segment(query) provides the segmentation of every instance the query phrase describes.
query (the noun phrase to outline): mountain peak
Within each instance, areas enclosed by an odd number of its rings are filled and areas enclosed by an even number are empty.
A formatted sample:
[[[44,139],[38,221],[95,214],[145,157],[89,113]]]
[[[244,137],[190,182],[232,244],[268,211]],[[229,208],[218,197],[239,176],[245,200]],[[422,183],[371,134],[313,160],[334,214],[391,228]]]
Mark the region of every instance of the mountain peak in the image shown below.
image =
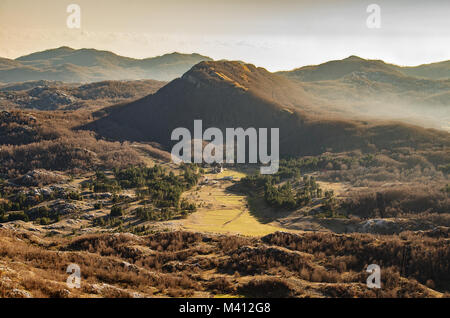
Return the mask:
[[[252,82],[257,82],[265,77],[268,78],[271,74],[266,70],[262,68],[257,68],[251,64],[246,64],[236,61],[203,61],[193,66],[189,71],[184,74],[182,78],[199,87],[203,84],[216,86],[224,84],[233,87],[247,91]]]
[[[360,61],[364,61],[366,60],[362,58],[355,55],[352,55],[344,59],[345,60]]]
[[[353,55],[341,60],[333,60],[318,65],[301,67],[292,71],[282,72],[279,74],[302,81],[310,82],[311,81],[338,80],[355,72],[374,73],[383,73],[400,76],[404,75],[393,65],[388,64],[381,60],[376,60],[364,59],[354,55]]]
[[[169,53],[162,55],[158,56],[144,59],[142,61],[146,63],[162,63],[160,62],[166,63],[164,62],[171,63],[178,62],[185,63],[189,61],[193,65],[202,61],[212,61],[212,59],[206,56],[201,55],[197,53],[189,53],[171,52],[173,53]]]
[[[46,50],[33,53],[32,53],[28,55],[22,56],[16,59],[18,61],[31,61],[52,58],[67,54],[72,52],[76,50],[67,46],[62,46],[60,47]]]
[[[256,72],[257,68],[251,64],[247,64],[237,61],[220,60],[222,61],[203,61],[193,66],[189,72],[203,71],[208,73],[215,72],[224,72],[230,75],[235,75],[239,74]],[[269,72],[262,68],[258,68],[267,72]]]
[[[60,47],[59,47],[53,50],[60,50],[71,51],[76,50],[68,46],[62,46]]]

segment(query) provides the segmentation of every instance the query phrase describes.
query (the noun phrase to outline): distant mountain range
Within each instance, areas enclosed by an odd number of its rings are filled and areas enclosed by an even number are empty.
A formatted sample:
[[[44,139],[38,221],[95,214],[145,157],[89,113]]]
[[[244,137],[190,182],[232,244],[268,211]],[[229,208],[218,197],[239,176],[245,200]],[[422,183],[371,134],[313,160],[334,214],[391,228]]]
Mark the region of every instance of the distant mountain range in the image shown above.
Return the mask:
[[[214,61],[206,56],[174,53],[147,59],[136,59],[119,56],[111,52],[88,49],[77,50],[66,47],[26,55],[15,60],[0,59],[0,83],[22,82],[0,86],[0,106],[47,109],[72,109],[89,105],[94,99],[100,106],[108,106],[115,102],[127,102],[155,92],[165,83],[157,82],[152,83],[132,82],[126,83],[103,82],[95,92],[88,86],[77,84],[76,89],[69,88],[74,83],[101,81],[148,79],[173,80],[156,94],[136,102],[148,111],[147,107],[160,116],[151,128],[143,128],[139,134],[132,124],[133,135],[138,138],[161,135],[161,129],[184,122],[183,113],[188,119],[194,114],[209,116],[204,110],[215,110],[212,116],[233,119],[241,117],[251,118],[242,115],[248,105],[272,105],[280,114],[301,113],[302,120],[314,116],[327,119],[338,118],[349,120],[396,119],[424,126],[450,130],[450,61],[410,67],[402,67],[377,60],[367,60],[356,56],[312,66],[307,66],[289,71],[273,73],[243,62]],[[261,124],[262,113],[254,116],[253,124]],[[272,115],[268,115],[266,125],[273,122]],[[90,96],[83,103],[79,96]],[[123,90],[130,97],[119,96]],[[159,136],[157,140],[164,143],[164,136]],[[248,113],[254,112],[256,108],[250,107]],[[50,81],[54,84],[48,85],[41,81]],[[224,105],[232,100],[234,104]],[[125,129],[122,124],[118,131]],[[170,109],[172,103],[175,110]],[[224,120],[223,124],[231,124]],[[225,107],[222,114],[221,107]]]
[[[356,72],[365,72],[369,73],[376,72],[381,72],[393,75],[402,76],[412,76],[427,79],[450,79],[450,60],[429,64],[411,67],[403,67],[392,64],[388,64],[381,60],[369,60],[361,58],[357,56],[351,56],[342,60],[334,60],[319,65],[305,66],[291,71],[279,72],[279,74],[283,75],[303,81],[313,81],[334,80],[342,78]]]
[[[304,67],[290,71],[276,73],[296,82],[303,87],[305,91],[321,100],[339,112],[345,112],[348,116],[352,115],[379,118],[396,118],[426,125],[432,127],[450,129],[450,61],[447,61],[414,67],[401,67],[386,63],[380,60],[367,60],[354,56],[345,59],[327,62],[319,65]]]
[[[43,51],[20,57],[14,60],[4,58],[0,58],[0,82],[6,83],[36,80],[47,80],[69,82],[91,82],[109,80],[129,80],[150,79],[166,81],[179,77],[194,65],[202,61],[210,61],[211,58],[197,54],[189,54],[173,53],[151,58],[141,59],[136,59],[120,56],[108,51],[101,51],[93,49],[81,49],[77,50],[67,47],[60,48]]]
[[[121,56],[111,52],[92,49],[74,49],[64,46],[62,47],[34,53],[14,59],[0,58],[0,82],[7,83],[40,80],[71,82],[91,82],[107,80],[130,80],[151,79],[165,81],[169,81],[181,76],[196,64],[202,61],[213,61],[209,57],[196,54],[189,54],[173,53],[151,58],[137,59]],[[450,60],[441,62],[410,67],[403,67],[386,63],[380,60],[366,60],[356,56],[350,56],[349,58],[327,62],[319,65],[307,66],[290,71],[280,72],[278,74],[306,82],[329,80],[337,80],[356,72],[382,72],[388,74],[400,76],[409,76],[424,79],[441,80],[450,79]]]

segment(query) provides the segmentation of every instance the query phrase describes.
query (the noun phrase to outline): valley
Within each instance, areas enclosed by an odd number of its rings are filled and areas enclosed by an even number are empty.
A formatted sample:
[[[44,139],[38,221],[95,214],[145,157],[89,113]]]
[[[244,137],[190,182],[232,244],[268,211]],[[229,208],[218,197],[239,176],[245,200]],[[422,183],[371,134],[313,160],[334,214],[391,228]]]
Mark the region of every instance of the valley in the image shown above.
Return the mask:
[[[283,229],[274,225],[262,223],[253,215],[249,209],[246,196],[230,192],[227,188],[231,186],[234,181],[222,180],[227,176],[232,176],[233,180],[237,181],[242,177],[242,173],[226,170],[216,175],[206,174],[205,177],[210,181],[196,189],[186,193],[186,198],[191,201],[195,201],[199,207],[197,211],[181,222],[181,228],[186,230],[210,233],[237,234],[247,236],[263,236]]]
[[[378,61],[354,57],[276,74],[244,62],[214,61],[198,55],[181,56],[177,54],[150,60],[134,60],[95,50],[75,50],[63,47],[4,62],[0,76],[0,173],[0,297],[427,297],[448,297],[450,290],[450,180],[450,135],[443,127],[421,123],[422,108],[444,123],[449,117],[448,95],[450,74],[444,71],[447,64],[404,68]],[[204,127],[279,128],[280,168],[273,174],[260,174],[260,164],[226,163],[222,165],[201,163],[173,163],[171,132],[179,126],[193,132],[194,120],[202,119]],[[21,67],[56,68],[77,60],[86,73],[111,64],[125,69],[140,66],[139,75],[124,72],[123,78],[106,73],[107,80],[96,83],[97,77],[48,78],[43,76],[19,83],[5,71]],[[396,104],[400,99],[416,122],[385,116],[372,102],[403,112]],[[379,264],[382,269],[382,289],[369,289],[366,284],[368,264]],[[68,288],[66,268],[73,262],[81,267],[81,288]],[[173,73],[159,69],[166,75],[151,77],[147,65],[166,60],[160,67],[167,68],[173,63],[179,66]]]

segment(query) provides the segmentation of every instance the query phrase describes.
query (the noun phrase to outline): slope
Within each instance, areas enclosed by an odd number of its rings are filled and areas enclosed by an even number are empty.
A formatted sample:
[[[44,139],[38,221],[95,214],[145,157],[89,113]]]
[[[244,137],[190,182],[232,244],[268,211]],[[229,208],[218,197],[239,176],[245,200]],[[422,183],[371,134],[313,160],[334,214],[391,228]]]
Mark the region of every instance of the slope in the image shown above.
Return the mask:
[[[280,152],[284,155],[301,155],[322,153],[326,151],[342,151],[356,149],[368,150],[374,148],[411,146],[416,147],[448,146],[450,141],[447,133],[395,122],[374,122],[350,120],[330,114],[327,107],[308,95],[300,85],[280,76],[249,64],[223,61],[219,62],[202,62],[195,66],[187,73],[160,89],[157,93],[131,103],[112,107],[96,114],[99,118],[84,128],[95,130],[104,137],[121,140],[155,141],[168,147],[172,144],[170,137],[172,130],[178,127],[185,127],[193,131],[193,120],[202,119],[204,128],[217,127],[223,130],[229,127],[280,128]]]

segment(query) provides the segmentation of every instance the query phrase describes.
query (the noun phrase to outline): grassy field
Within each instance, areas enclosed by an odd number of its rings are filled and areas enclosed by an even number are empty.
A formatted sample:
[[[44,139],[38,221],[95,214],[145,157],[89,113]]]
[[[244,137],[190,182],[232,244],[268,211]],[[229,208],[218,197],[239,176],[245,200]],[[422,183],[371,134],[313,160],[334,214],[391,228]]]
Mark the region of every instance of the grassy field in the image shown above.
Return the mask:
[[[181,226],[188,230],[204,232],[216,233],[239,234],[249,236],[261,236],[278,231],[284,231],[279,227],[261,223],[256,217],[249,212],[247,200],[245,196],[234,194],[225,189],[233,184],[231,181],[219,181],[215,184],[207,184],[189,192],[184,196],[189,200],[195,201],[199,206],[198,211],[192,214],[186,219],[181,221]],[[219,179],[228,176],[233,176],[236,180],[245,177],[244,173],[231,170],[226,170],[221,173],[213,175],[206,175],[210,179]]]
[[[296,222],[303,222],[303,219],[298,219],[304,213],[293,213],[293,211],[277,211],[274,214],[274,209],[267,206],[262,198],[251,198],[228,191],[227,188],[233,185],[233,181],[221,179],[232,175],[234,182],[246,176],[245,172],[227,169],[218,174],[207,173],[203,176],[210,181],[206,184],[200,185],[184,194],[183,197],[190,201],[195,202],[198,208],[196,212],[190,215],[185,219],[164,222],[163,226],[174,229],[181,229],[209,233],[234,234],[257,237],[266,235],[277,231],[292,232],[303,232],[304,226],[286,226],[296,220]],[[346,187],[341,183],[319,182],[324,189],[333,189],[338,196],[345,195]],[[313,230],[327,230],[316,224],[311,222],[311,220],[307,220],[306,228]],[[316,206],[310,206],[302,210],[308,210]]]
[[[204,232],[238,234],[249,236],[261,236],[278,231],[284,230],[283,229],[268,225],[263,224],[259,222],[247,211],[243,211],[236,209],[224,209],[222,210],[205,210],[197,212],[195,216],[190,217],[184,224],[184,227],[189,230]]]
[[[247,174],[239,171],[226,169],[227,170],[223,170],[221,173],[213,175],[208,175],[209,177],[218,179],[230,176],[232,176],[234,179],[239,180],[242,178],[247,176]]]

